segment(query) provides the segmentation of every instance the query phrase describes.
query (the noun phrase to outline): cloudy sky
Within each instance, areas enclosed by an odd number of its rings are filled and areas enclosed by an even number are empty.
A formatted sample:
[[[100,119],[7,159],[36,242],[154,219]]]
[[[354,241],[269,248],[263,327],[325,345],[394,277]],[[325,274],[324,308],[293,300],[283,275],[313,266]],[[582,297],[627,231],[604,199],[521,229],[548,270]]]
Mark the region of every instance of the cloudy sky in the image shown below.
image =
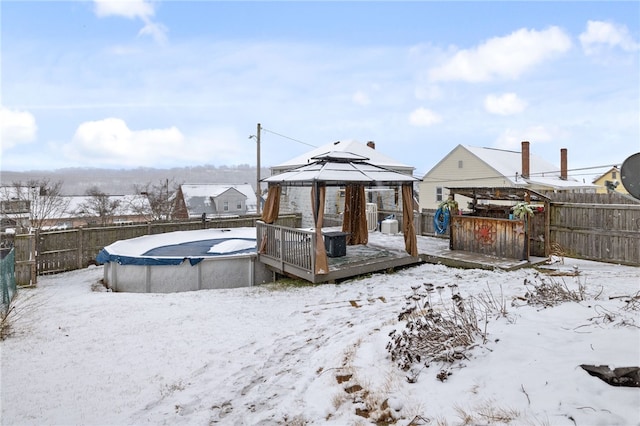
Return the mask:
[[[3,171],[46,170],[70,167],[124,168],[256,164],[256,125],[261,122],[261,166],[280,164],[315,147],[338,140],[375,141],[378,150],[414,168],[422,176],[458,144],[519,150],[521,140],[530,140],[532,152],[558,165],[560,148],[568,148],[569,170],[618,164],[640,149],[640,2],[330,2],[96,1],[1,2],[1,83],[0,116]]]

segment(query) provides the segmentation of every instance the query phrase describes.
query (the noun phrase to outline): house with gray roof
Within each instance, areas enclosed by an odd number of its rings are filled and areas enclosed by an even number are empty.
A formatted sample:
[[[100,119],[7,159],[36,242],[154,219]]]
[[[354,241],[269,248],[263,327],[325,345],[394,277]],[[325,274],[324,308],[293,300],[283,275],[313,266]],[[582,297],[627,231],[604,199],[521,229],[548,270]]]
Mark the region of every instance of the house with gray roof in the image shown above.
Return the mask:
[[[458,145],[432,168],[423,178],[419,186],[419,209],[437,209],[440,204],[449,197],[449,188],[480,187],[517,187],[540,191],[595,192],[595,185],[572,178],[568,174],[566,148],[560,151],[560,167],[530,152],[530,143],[523,140],[521,152],[491,148],[487,148],[464,145]],[[463,209],[467,203],[459,203]]]
[[[175,195],[175,201],[174,218],[184,220],[204,217],[208,218],[215,218],[256,214],[257,210],[256,195],[253,188],[250,184],[218,184],[209,183],[205,184],[181,184]]]

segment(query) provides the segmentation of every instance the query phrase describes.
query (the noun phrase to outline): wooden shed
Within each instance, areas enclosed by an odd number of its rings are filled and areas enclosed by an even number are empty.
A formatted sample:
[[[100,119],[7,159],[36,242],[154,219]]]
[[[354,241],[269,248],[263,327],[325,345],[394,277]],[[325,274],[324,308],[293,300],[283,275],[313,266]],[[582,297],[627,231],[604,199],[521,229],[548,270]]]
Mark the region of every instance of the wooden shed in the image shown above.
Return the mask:
[[[452,196],[460,195],[472,199],[468,207],[471,212],[463,214],[452,214],[450,220],[450,249],[474,252],[492,256],[525,260],[530,260],[530,256],[541,257],[548,257],[551,251],[549,239],[550,229],[549,198],[531,189],[508,187],[468,187],[464,188],[448,188]],[[512,217],[511,208],[520,201],[531,205],[534,215],[521,220]]]

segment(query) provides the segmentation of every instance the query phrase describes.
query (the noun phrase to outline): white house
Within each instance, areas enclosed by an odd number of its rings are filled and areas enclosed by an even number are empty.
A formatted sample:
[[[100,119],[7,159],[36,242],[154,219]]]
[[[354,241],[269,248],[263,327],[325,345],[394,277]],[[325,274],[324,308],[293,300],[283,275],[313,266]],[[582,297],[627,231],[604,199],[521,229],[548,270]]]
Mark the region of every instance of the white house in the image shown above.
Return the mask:
[[[449,194],[447,188],[478,187],[523,187],[538,191],[545,190],[583,192],[595,192],[595,186],[575,179],[568,176],[567,161],[567,149],[562,149],[560,153],[561,168],[530,152],[530,143],[524,140],[521,152],[464,145],[458,145],[429,171],[423,178],[419,186],[419,209],[437,209],[441,202],[446,200]],[[465,200],[458,200],[461,208],[466,206]]]

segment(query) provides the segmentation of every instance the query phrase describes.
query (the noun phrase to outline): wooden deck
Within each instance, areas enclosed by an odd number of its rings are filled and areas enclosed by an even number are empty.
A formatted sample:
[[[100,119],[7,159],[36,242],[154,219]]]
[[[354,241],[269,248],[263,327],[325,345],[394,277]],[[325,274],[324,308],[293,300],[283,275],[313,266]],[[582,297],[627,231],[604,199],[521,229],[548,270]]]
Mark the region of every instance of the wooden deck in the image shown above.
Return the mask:
[[[431,237],[418,237],[419,257],[411,257],[404,249],[404,240],[402,235],[383,235],[378,232],[371,233],[368,245],[346,246],[346,256],[328,257],[329,270],[328,274],[315,274],[315,231],[304,230],[257,223],[257,242],[259,249],[258,260],[280,275],[295,277],[314,283],[333,282],[371,273],[392,270],[397,268],[425,263],[441,264],[453,267],[466,268],[511,270],[532,266],[543,262],[548,259],[531,257],[529,261],[505,258],[458,250],[450,250],[448,239]]]
[[[300,278],[313,283],[333,282],[369,273],[390,270],[401,267],[422,263],[422,259],[418,257],[413,257],[404,251],[372,244],[364,245],[346,246],[346,256],[334,257],[328,257],[329,272],[325,274],[315,274],[315,251],[316,237],[315,232],[308,230],[303,230],[257,223],[257,231],[258,261],[264,263],[278,274]]]

